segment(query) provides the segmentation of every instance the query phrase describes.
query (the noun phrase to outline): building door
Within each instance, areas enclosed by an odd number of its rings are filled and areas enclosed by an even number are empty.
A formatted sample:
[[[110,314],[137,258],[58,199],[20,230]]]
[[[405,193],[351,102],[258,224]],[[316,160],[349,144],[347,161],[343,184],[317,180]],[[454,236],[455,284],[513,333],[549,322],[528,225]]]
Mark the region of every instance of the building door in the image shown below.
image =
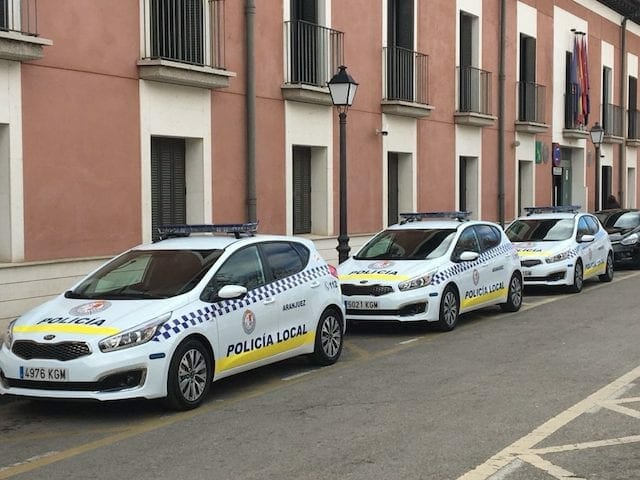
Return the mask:
[[[151,137],[151,180],[152,214],[152,237],[155,241],[158,237],[157,228],[162,225],[169,224],[186,224],[186,187],[185,164],[185,140],[181,138]]]
[[[413,60],[414,38],[414,0],[388,0],[388,19],[387,42],[388,46],[387,53],[387,75],[388,95],[389,99],[413,101],[413,85],[414,69]]]
[[[318,9],[316,0],[291,0],[291,37],[290,41],[291,55],[291,79],[292,83],[298,83],[316,85],[320,82],[320,69],[318,51],[318,37],[319,31],[317,27],[318,21]]]
[[[312,225],[312,202],[311,179],[311,147],[303,146],[293,146],[293,230],[294,234],[306,234],[311,233]]]
[[[536,76],[535,72],[536,64],[536,39],[521,33],[520,38],[520,72],[519,95],[519,121],[535,121],[536,117],[536,109],[535,86]]]
[[[601,207],[604,208],[607,203],[607,199],[612,193],[612,166],[602,166],[601,173]]]

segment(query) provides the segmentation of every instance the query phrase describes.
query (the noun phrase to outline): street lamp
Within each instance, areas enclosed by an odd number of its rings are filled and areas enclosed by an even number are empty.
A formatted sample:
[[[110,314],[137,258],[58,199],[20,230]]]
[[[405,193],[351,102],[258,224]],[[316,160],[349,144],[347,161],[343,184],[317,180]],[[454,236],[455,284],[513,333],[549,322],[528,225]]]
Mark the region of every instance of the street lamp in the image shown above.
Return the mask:
[[[340,200],[339,211],[340,221],[337,251],[338,251],[338,261],[341,263],[348,259],[350,250],[349,243],[349,238],[347,232],[347,179],[346,156],[346,120],[348,108],[352,105],[356,92],[358,84],[346,71],[347,66],[339,66],[339,70],[331,79],[327,84],[332,98],[333,105],[338,108],[340,129],[339,133],[340,137],[340,165],[339,188]]]
[[[601,125],[597,121],[591,129],[589,133],[590,133],[591,140],[595,148],[595,210],[601,210],[600,187],[599,183],[600,181],[600,156],[601,158],[600,150],[603,140],[605,131]]]

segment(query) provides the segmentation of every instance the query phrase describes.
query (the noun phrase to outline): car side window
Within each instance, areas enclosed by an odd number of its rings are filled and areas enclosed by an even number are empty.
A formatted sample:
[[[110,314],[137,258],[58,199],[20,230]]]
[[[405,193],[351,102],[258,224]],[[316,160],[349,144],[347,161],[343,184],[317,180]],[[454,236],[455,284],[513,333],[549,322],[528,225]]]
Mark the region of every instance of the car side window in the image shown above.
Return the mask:
[[[594,217],[590,216],[584,216],[585,219],[589,228],[589,231],[591,235],[596,235],[600,229],[598,220]]]
[[[459,237],[453,252],[453,259],[458,258],[462,252],[469,251],[473,252],[480,253],[480,250],[477,238],[474,229],[470,227],[464,230]]]
[[[586,220],[584,216],[580,218],[578,223],[577,238],[580,239],[583,235],[587,235],[591,234],[590,231],[589,227]]]
[[[264,285],[266,282],[262,263],[256,246],[250,246],[232,254],[217,271],[209,283],[204,289],[201,295],[200,299],[204,301],[216,301],[218,291],[223,287],[227,285],[239,285],[245,287],[249,291]]]
[[[489,225],[477,225],[473,228],[475,228],[478,239],[480,243],[481,248],[483,252],[491,249],[500,245],[501,237],[500,233],[496,228]]]
[[[266,262],[275,280],[281,279],[295,274],[303,270],[306,265],[297,251],[291,243],[287,242],[269,242],[261,245],[262,251],[265,257]]]

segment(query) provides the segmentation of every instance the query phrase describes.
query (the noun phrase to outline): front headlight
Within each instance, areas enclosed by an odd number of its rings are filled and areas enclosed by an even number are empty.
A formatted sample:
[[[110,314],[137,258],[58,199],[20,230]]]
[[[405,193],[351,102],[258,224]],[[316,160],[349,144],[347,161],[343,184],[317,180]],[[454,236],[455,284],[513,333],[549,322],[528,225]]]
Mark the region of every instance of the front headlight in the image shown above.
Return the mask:
[[[399,291],[405,291],[424,287],[430,284],[436,272],[435,271],[429,273],[398,284]]]
[[[570,257],[570,251],[567,251],[560,253],[550,257],[545,258],[546,263],[553,263],[565,260]]]
[[[164,323],[171,318],[172,311],[152,320],[104,339],[99,342],[99,347],[102,352],[109,352],[144,344],[153,338],[155,334]]]
[[[637,243],[639,239],[639,237],[638,233],[634,233],[622,239],[620,243],[624,245],[632,245]]]
[[[9,350],[12,344],[13,336],[13,327],[17,320],[16,318],[15,320],[11,321],[8,325],[4,331],[0,331],[0,349],[5,344]]]

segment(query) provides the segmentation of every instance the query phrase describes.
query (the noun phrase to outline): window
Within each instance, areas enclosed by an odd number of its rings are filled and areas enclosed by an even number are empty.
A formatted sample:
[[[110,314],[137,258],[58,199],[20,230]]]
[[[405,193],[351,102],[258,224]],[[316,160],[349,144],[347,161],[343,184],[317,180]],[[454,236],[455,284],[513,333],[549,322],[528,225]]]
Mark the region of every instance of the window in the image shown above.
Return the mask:
[[[413,101],[414,75],[414,4],[413,0],[388,0],[387,59],[387,98],[392,99],[397,99],[409,101]]]
[[[478,238],[483,252],[495,247],[500,244],[501,235],[497,228],[493,227],[489,225],[479,225],[475,227]]]
[[[265,285],[265,277],[257,246],[249,246],[232,254],[217,271],[210,282],[204,289],[200,297],[202,301],[219,301],[217,294],[221,288],[227,285],[239,285],[251,290],[259,287]]]
[[[634,139],[640,138],[638,130],[637,93],[637,78],[629,75],[628,80],[628,137]]]
[[[262,249],[266,259],[266,262],[270,269],[275,281],[295,274],[303,270],[305,266],[296,248],[291,244],[287,242],[270,242],[262,245]]]
[[[185,164],[185,140],[178,138],[152,137],[151,142],[151,183],[152,217],[152,239],[157,240],[157,227],[166,224],[186,224],[186,187]]]
[[[364,246],[355,259],[388,260],[392,259],[415,260],[422,260],[440,257],[447,251],[455,234],[455,229],[412,229],[403,230],[393,229],[382,232],[377,235]]]
[[[0,0],[0,29],[2,30],[6,30],[9,28],[8,15],[8,0]]]
[[[590,234],[595,235],[597,234],[600,228],[599,223],[597,219],[591,216],[585,216],[586,221],[588,225]]]
[[[204,11],[203,0],[150,0],[150,6],[151,16],[150,20],[151,46],[151,56],[197,64],[204,64]]]
[[[520,38],[520,62],[519,105],[519,121],[537,121],[536,108],[537,104],[536,99],[536,39],[521,33]]]
[[[311,193],[311,147],[295,146],[293,148],[293,214],[294,234],[306,234],[311,233],[312,224],[311,223],[312,202]]]
[[[585,217],[581,217],[578,222],[577,239],[579,239],[584,235],[591,235],[590,230]]]
[[[474,228],[471,227],[464,230],[460,236],[457,243],[453,253],[453,257],[455,258],[459,257],[462,252],[468,251],[480,253],[480,249]]]

